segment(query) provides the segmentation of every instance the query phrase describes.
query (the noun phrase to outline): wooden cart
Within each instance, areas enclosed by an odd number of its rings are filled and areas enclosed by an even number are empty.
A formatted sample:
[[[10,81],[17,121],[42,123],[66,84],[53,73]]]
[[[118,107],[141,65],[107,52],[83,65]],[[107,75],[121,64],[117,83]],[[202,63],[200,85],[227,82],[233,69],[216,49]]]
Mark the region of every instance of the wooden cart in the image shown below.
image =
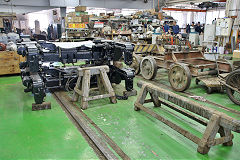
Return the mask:
[[[209,60],[205,58],[203,54],[199,51],[190,51],[188,52],[165,52],[164,54],[146,53],[135,53],[133,60],[133,67],[137,70],[141,71],[141,75],[146,79],[150,80],[155,78],[157,74],[157,70],[160,68],[164,68],[168,70],[168,78],[170,83],[172,87],[175,91],[184,91],[188,89],[191,83],[192,77],[197,77],[209,75],[217,75],[218,73],[217,68],[222,73],[230,73],[233,69],[232,65],[227,60],[219,59],[216,61]]]

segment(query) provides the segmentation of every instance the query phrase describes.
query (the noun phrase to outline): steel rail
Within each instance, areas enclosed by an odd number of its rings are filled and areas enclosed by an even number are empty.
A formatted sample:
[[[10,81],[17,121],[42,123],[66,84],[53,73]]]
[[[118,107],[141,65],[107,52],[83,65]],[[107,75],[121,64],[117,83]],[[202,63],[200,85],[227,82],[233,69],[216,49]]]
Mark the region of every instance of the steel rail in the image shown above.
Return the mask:
[[[105,133],[85,114],[76,104],[71,102],[71,98],[66,94],[67,93],[62,91],[60,92],[55,92],[53,93],[62,104],[62,101],[65,101],[65,104],[63,104],[63,107],[66,108],[66,105],[71,108],[72,108],[73,114],[78,117],[82,119],[83,122],[87,124],[87,123],[92,125],[97,131],[101,136],[101,138],[105,138],[104,139],[108,144],[122,159],[126,160],[130,160],[130,159],[127,154],[125,154],[119,146]],[[71,110],[69,113],[72,115]],[[118,159],[116,156],[114,159]],[[106,149],[102,150],[105,151],[106,151]],[[91,135],[90,133],[90,137],[91,139]],[[88,133],[87,136],[89,137]],[[95,133],[96,135],[95,131],[93,134]],[[105,158],[108,159],[108,157]],[[110,159],[112,159],[111,156]],[[94,141],[93,143],[95,144]],[[84,131],[84,128],[83,129]]]
[[[77,113],[76,109],[60,94],[64,91],[60,91],[58,92],[53,92],[54,97],[55,97],[61,106],[66,111],[67,111],[70,116],[74,119],[77,124],[77,126],[81,128],[81,129],[89,138],[95,146],[93,149],[99,148],[98,149],[98,151],[100,151],[104,158],[102,159],[119,159],[116,156],[110,149],[107,145],[93,130],[89,125],[87,121],[78,114]],[[98,156],[100,157],[99,154]]]

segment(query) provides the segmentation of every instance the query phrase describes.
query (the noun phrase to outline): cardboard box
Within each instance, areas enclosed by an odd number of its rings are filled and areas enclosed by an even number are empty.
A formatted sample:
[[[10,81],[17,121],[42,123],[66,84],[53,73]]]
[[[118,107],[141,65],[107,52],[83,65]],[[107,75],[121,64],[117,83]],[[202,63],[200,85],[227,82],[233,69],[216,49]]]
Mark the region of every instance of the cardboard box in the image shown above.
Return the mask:
[[[81,17],[73,17],[73,22],[79,23],[82,22],[81,19]]]
[[[81,15],[81,21],[84,22],[89,22],[89,15]]]
[[[233,54],[233,58],[240,58],[240,50],[234,50]]]
[[[82,12],[86,11],[86,6],[79,6],[75,7],[75,12],[79,12],[84,11]]]
[[[69,12],[68,15],[70,17],[75,17],[76,16],[76,12]]]
[[[73,17],[65,17],[65,23],[69,23],[73,22]]]
[[[105,16],[105,13],[100,13],[100,16]]]
[[[0,18],[0,28],[4,28],[3,22],[3,18]]]
[[[76,14],[76,16],[87,15],[89,13],[87,12],[75,12]]]

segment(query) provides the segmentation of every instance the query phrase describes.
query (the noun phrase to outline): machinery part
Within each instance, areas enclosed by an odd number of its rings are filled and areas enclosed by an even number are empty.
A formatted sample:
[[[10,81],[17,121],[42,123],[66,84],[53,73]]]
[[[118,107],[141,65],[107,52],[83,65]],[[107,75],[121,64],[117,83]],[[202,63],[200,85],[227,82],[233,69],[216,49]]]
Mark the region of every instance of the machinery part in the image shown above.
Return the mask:
[[[195,80],[196,85],[198,85],[200,81],[197,77]]]
[[[125,65],[131,65],[132,61],[132,54],[134,47],[131,43],[119,43],[111,41],[98,40],[93,42],[91,48],[87,45],[82,45],[77,47],[69,48],[61,48],[52,43],[40,42],[39,43],[33,42],[23,42],[18,45],[18,54],[26,57],[26,62],[23,62],[20,64],[21,74],[23,85],[27,87],[24,91],[33,93],[36,104],[40,104],[42,103],[48,89],[61,89],[65,88],[67,90],[74,87],[77,81],[78,74],[77,70],[79,66],[76,66],[65,67],[65,63],[75,63],[78,61],[84,61],[87,63],[85,65],[81,65],[80,67],[88,67],[106,65],[110,68],[110,72],[108,74],[111,83],[119,84],[123,79],[125,82],[125,87],[127,91],[133,91],[133,79],[135,76],[134,70],[130,68],[118,68],[113,65],[115,61],[120,61],[123,57]],[[91,85],[97,84],[97,78],[93,76],[91,81]],[[55,62],[60,62],[64,64],[64,66],[60,67],[53,64]]]
[[[219,6],[219,4],[218,3],[210,2],[203,2],[197,5],[197,6],[202,9],[205,8],[208,10],[210,8],[215,9],[213,8],[218,8]]]
[[[34,99],[36,103],[36,104],[40,104],[43,103],[44,99],[45,95],[46,96],[45,92],[44,83],[38,74],[35,74],[30,76],[31,78],[32,86],[31,84],[32,90],[33,95],[34,93]]]
[[[180,92],[184,91],[188,89],[191,83],[191,73],[188,67],[184,64],[180,63],[176,63],[171,65],[169,70],[168,77],[170,83],[172,87],[175,91],[180,91]]]
[[[6,45],[4,43],[0,43],[0,51],[5,51],[6,49]]]
[[[211,87],[207,87],[207,94],[211,94],[213,92],[213,88]]]
[[[230,72],[232,72],[234,69],[233,65],[230,61],[225,59],[220,58],[216,60],[218,61],[216,62],[224,62],[228,64],[229,64],[230,68]]]
[[[140,57],[135,54],[133,56],[133,60],[131,65],[129,66],[135,70],[135,74],[138,75],[140,72],[140,64],[141,60]]]
[[[108,67],[110,68],[109,77],[111,83],[120,84],[122,80],[125,80],[125,87],[127,91],[132,91],[133,89],[133,78],[135,77],[135,73],[133,69],[129,68],[127,68],[119,69],[118,67],[111,65]]]
[[[141,73],[144,78],[148,80],[154,79],[156,77],[157,71],[157,65],[155,59],[152,57],[148,56],[144,58],[143,58],[141,62],[140,67]]]
[[[228,96],[232,102],[238,105],[240,105],[240,70],[237,70],[232,72],[227,76],[226,80],[226,84],[230,85],[230,86],[235,88],[236,90],[231,89],[231,88],[226,86],[226,92]]]

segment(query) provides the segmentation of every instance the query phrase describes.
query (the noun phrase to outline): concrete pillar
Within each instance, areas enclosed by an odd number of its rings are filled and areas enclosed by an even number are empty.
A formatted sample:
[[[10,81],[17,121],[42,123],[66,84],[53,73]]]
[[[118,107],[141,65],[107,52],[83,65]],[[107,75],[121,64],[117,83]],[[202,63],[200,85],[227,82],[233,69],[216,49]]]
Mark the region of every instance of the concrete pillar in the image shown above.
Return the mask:
[[[193,22],[197,23],[194,21],[194,12],[191,12],[190,16],[190,20],[191,24]]]
[[[184,27],[186,27],[187,23],[187,14],[189,13],[185,12],[183,14],[183,18],[182,19]]]
[[[65,17],[66,15],[66,7],[60,7],[60,17]]]

